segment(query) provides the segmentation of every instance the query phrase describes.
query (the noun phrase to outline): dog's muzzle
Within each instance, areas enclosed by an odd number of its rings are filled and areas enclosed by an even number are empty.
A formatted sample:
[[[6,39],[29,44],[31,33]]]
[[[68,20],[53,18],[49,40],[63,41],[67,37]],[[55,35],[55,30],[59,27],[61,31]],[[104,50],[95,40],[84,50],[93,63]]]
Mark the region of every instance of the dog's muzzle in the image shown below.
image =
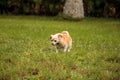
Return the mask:
[[[59,43],[55,44],[58,45],[59,45]]]

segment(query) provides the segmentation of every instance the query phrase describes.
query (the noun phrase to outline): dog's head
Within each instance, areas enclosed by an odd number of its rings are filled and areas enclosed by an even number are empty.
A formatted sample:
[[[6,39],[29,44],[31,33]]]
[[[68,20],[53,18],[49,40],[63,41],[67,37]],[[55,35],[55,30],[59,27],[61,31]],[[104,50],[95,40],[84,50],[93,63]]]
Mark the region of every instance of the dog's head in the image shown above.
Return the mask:
[[[60,33],[53,35],[50,36],[51,44],[54,46],[59,44],[62,37],[62,34],[58,34]]]

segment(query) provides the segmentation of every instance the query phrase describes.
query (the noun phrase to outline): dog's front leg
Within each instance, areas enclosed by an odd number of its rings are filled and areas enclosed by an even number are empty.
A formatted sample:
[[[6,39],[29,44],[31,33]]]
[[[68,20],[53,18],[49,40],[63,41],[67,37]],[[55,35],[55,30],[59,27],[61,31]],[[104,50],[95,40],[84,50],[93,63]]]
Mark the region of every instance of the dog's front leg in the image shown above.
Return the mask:
[[[58,52],[58,51],[57,47],[55,47],[56,51],[57,54]]]
[[[66,45],[64,48],[64,52],[66,52],[68,47]]]

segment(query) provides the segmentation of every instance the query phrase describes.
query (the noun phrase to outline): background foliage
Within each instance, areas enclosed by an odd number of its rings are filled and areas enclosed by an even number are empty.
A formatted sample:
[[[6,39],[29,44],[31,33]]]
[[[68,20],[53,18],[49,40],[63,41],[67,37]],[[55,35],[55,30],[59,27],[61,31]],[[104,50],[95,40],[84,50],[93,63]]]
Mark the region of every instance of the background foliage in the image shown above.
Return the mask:
[[[16,15],[20,14],[27,15],[44,15],[55,16],[61,13],[62,13],[65,1],[66,0],[0,0],[0,14],[11,14]],[[85,17],[86,16],[102,17],[110,17],[119,18],[120,16],[120,0],[83,0],[84,4]]]

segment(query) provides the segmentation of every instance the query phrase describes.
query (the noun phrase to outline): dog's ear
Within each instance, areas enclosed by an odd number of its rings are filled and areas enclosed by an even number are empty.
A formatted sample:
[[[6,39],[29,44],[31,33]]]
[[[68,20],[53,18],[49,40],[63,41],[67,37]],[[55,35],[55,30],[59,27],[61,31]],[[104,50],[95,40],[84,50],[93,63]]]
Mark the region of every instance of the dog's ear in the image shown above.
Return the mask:
[[[54,35],[50,35],[50,39],[52,39],[52,36]]]
[[[64,35],[60,34],[59,33],[58,38],[62,38],[63,36]]]

